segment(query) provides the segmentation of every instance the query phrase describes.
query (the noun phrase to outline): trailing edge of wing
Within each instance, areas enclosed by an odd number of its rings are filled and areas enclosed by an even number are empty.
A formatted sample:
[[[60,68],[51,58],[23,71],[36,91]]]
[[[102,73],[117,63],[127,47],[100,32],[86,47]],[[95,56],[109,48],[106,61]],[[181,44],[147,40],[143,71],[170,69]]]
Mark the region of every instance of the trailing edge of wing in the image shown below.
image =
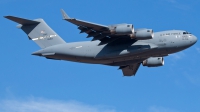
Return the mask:
[[[13,21],[23,25],[27,25],[36,24],[40,23],[40,22],[32,20],[21,18],[13,16],[3,16],[6,18]]]

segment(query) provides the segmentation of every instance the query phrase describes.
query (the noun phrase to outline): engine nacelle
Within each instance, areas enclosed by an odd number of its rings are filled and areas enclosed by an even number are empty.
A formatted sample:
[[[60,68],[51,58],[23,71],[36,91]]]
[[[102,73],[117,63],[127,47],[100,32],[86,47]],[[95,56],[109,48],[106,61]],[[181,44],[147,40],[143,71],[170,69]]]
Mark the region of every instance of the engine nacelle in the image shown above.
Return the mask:
[[[132,24],[117,24],[119,25],[115,25],[111,26],[110,30],[111,34],[120,35],[129,35],[134,33],[134,28]]]
[[[136,38],[137,40],[141,40],[152,39],[154,36],[153,30],[151,29],[143,29],[135,31],[135,34],[130,36],[133,36],[130,38]]]
[[[150,57],[152,58],[148,58],[147,60],[144,60],[142,64],[144,65],[142,66],[152,67],[156,67],[165,65],[164,64],[164,58],[162,57]]]

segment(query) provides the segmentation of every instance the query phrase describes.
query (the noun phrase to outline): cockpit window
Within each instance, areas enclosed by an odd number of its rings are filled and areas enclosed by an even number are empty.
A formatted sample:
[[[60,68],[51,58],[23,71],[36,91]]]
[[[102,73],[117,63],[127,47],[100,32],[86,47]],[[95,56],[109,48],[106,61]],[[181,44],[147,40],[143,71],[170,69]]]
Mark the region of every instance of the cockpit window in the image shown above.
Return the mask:
[[[190,34],[192,33],[187,32],[183,32],[183,34]]]

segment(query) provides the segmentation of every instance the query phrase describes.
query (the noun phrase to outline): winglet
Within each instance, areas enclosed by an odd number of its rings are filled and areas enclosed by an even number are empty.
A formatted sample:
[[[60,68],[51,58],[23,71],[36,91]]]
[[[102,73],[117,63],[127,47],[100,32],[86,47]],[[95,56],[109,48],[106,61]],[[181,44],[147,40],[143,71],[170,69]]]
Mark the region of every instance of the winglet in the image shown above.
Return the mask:
[[[70,19],[70,18],[62,8],[61,10],[61,14],[62,12],[63,19]]]
[[[40,23],[40,22],[32,20],[21,18],[13,16],[3,16],[6,18],[13,21],[23,25],[27,25],[36,24]]]

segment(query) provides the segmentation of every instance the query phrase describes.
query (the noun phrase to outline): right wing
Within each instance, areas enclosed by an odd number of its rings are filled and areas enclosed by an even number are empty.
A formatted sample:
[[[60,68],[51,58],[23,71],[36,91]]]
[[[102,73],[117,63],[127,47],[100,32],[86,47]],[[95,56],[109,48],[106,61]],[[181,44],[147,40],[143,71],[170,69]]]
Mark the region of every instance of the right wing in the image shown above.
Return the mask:
[[[123,75],[126,76],[135,76],[137,72],[137,71],[139,68],[141,63],[136,63],[136,64],[124,66],[121,66],[120,69],[122,69]]]

